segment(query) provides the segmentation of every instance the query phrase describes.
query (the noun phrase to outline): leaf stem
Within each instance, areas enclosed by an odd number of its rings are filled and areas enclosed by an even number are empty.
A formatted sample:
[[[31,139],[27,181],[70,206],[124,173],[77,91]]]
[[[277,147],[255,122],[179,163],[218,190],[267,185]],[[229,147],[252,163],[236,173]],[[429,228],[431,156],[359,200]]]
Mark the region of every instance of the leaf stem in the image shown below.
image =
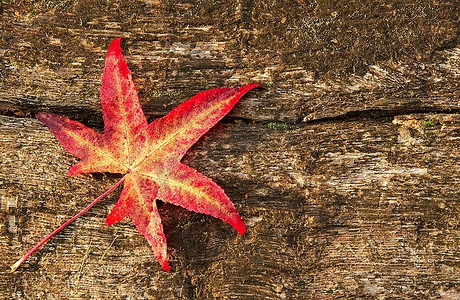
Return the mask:
[[[100,200],[104,197],[111,192],[123,182],[125,178],[125,175],[116,183],[105,192],[98,197],[86,207],[82,210],[51,233],[30,250],[21,258],[13,265],[10,267],[12,272],[14,272],[26,259],[49,239],[59,232],[69,224],[86,212]]]

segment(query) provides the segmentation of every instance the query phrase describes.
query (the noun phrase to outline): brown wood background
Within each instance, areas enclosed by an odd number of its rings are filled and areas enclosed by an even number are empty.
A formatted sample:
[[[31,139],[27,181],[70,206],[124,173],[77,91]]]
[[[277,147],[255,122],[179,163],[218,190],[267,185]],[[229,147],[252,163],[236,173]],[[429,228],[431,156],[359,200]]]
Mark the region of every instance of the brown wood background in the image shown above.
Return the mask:
[[[6,0],[0,6],[0,299],[238,299],[423,298],[460,299],[460,176],[460,83],[459,10],[458,1],[339,1],[322,0],[310,1],[206,1]],[[67,169],[77,160],[60,146],[51,133],[32,116],[40,110],[64,115],[100,130],[102,126],[99,91],[105,56],[110,40],[124,36],[123,48],[146,113],[151,119],[162,115],[197,92],[211,88],[258,82],[266,87],[250,92],[221,124],[215,127],[188,152],[185,162],[212,178],[228,192],[249,229],[243,237],[219,220],[166,204],[161,206],[172,272],[162,271],[149,246],[128,219],[110,228],[103,221],[119,196],[117,190],[40,249],[13,274],[8,267],[38,241],[93,200],[120,177],[106,173],[66,178]]]

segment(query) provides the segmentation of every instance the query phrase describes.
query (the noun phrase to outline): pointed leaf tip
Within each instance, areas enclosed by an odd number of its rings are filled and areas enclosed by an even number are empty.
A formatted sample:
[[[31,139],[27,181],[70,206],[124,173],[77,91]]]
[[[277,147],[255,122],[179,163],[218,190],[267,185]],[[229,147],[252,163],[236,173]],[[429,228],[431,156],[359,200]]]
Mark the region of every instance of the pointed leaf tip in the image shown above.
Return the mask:
[[[246,228],[244,223],[239,214],[235,211],[236,213],[236,215],[232,216],[234,217],[229,219],[223,220],[232,226],[235,230],[237,230],[240,235],[244,235],[246,231]]]
[[[46,119],[48,119],[50,115],[51,114],[40,112],[39,112],[35,114],[36,119],[45,124],[46,125],[48,125],[44,122],[46,122]]]
[[[246,228],[242,220],[240,218],[236,223],[232,224],[231,225],[238,231],[240,235],[242,235],[246,232]]]
[[[165,261],[162,265],[163,270],[169,273],[170,271],[171,273],[170,268],[167,261]]]
[[[252,88],[261,87],[259,88],[263,88],[265,87],[261,84],[257,83],[251,83],[245,86],[250,86]]]
[[[108,51],[108,54],[112,52],[118,53],[122,51],[121,50],[120,43],[122,39],[121,37],[113,40],[112,41],[110,44]]]
[[[237,87],[237,92],[235,96],[239,99],[240,98],[247,93],[253,89],[258,87],[263,88],[263,87],[261,84],[257,83],[252,83],[245,85],[238,88]]]
[[[261,84],[257,83],[251,83],[246,85],[245,85],[239,88],[238,92],[243,94],[246,93],[251,90],[255,88],[264,88]]]

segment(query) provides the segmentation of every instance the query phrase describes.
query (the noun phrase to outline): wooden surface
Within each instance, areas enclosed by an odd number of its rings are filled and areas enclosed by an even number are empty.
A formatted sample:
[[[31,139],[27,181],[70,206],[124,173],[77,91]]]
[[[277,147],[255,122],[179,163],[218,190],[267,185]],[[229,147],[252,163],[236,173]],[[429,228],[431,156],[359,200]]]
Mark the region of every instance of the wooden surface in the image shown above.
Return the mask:
[[[459,6],[453,1],[205,1],[37,1],[2,1],[0,25],[0,254],[0,299],[232,299],[429,298],[454,299],[460,298],[460,207],[459,200],[460,142],[460,87]],[[99,130],[103,127],[98,97],[107,44],[119,35],[125,38],[122,48],[133,75],[144,109],[151,119],[163,115],[196,92],[210,88],[258,82],[266,87],[250,92],[228,116],[191,149],[183,161],[215,180],[230,195],[249,230],[243,237],[222,221],[164,203],[160,208],[168,244],[171,273],[162,271],[145,239],[136,230],[129,220],[108,228],[103,221],[117,200],[119,189],[39,249],[15,274],[8,267],[32,246],[113,184],[119,177],[106,173],[69,178],[65,174],[76,158],[65,152],[49,131],[32,116],[39,111],[48,111],[77,119]]]

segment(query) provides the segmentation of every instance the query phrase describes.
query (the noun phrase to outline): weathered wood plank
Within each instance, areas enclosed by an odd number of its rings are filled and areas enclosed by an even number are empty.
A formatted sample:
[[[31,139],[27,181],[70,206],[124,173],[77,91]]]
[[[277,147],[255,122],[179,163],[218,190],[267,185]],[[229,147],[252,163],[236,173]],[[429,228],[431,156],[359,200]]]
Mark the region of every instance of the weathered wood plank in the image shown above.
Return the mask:
[[[234,201],[248,227],[248,232],[242,237],[221,221],[165,204],[161,208],[173,273],[167,274],[161,270],[145,240],[127,220],[114,229],[104,225],[104,219],[117,198],[117,192],[87,213],[40,250],[17,273],[9,273],[8,266],[43,236],[72,215],[117,179],[109,175],[66,177],[65,173],[75,159],[64,151],[49,132],[36,119],[0,117],[0,252],[4,253],[0,271],[0,298],[36,298],[43,296],[62,298],[176,298],[203,299],[220,298],[295,299],[337,297],[457,297],[460,280],[459,182],[460,156],[460,115],[451,114],[427,114],[378,119],[369,118],[319,122],[295,128],[239,121],[218,125],[188,153],[186,162],[217,181]],[[114,243],[101,263],[104,253],[114,239]]]
[[[459,192],[459,96],[460,56],[458,22],[459,8],[456,1],[220,1],[103,1],[99,0],[31,1],[3,1],[0,7],[0,245],[0,298],[154,298],[221,299],[230,298],[285,299],[355,297],[400,298],[459,298],[460,275]],[[62,223],[117,180],[115,175],[92,175],[67,178],[64,173],[75,161],[32,116],[37,111],[57,112],[100,128],[99,88],[106,50],[112,37],[126,37],[123,47],[146,113],[159,117],[196,92],[215,87],[240,85],[257,80],[266,88],[252,92],[232,111],[233,121],[216,126],[188,155],[185,161],[217,181],[233,199],[249,229],[243,238],[222,222],[166,204],[160,207],[167,234],[172,274],[162,272],[145,241],[127,220],[114,229],[104,226],[104,219],[118,198],[116,192],[48,243],[17,272],[10,274],[8,266],[46,234]],[[422,111],[440,113],[402,116],[397,114]],[[322,120],[308,124],[292,125],[312,120]]]
[[[290,123],[339,116],[357,111],[378,110],[397,112],[428,111],[444,112],[460,110],[459,98],[460,52],[458,44],[458,5],[453,1],[431,1],[421,4],[417,1],[371,1],[367,3],[344,1],[315,1],[309,4],[302,1],[200,1],[199,5],[189,1],[126,1],[122,3],[107,1],[12,1],[4,5],[0,46],[0,112],[26,114],[41,110],[51,110],[58,113],[84,114],[85,118],[99,122],[99,88],[105,53],[110,40],[119,36],[127,37],[124,50],[147,114],[162,115],[197,92],[215,87],[241,85],[255,81],[265,84],[265,91],[256,91],[232,112],[233,116],[262,121],[282,121]]]

